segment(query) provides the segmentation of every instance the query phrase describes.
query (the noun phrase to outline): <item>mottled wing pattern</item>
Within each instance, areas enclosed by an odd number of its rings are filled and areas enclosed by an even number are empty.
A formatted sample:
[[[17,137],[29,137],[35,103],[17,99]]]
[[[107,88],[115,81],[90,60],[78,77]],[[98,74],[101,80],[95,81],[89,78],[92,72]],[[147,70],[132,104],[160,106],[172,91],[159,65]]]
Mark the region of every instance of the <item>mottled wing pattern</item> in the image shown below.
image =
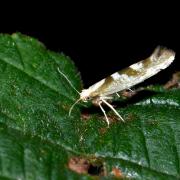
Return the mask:
[[[113,94],[122,90],[127,89],[137,84],[142,82],[147,79],[156,74],[163,69],[164,69],[170,65],[173,61],[175,57],[175,55],[174,51],[158,46],[150,57],[146,59],[136,63],[120,71],[115,73],[108,77],[98,82],[90,87],[89,88],[92,93],[91,92],[91,97],[100,96],[107,96]]]

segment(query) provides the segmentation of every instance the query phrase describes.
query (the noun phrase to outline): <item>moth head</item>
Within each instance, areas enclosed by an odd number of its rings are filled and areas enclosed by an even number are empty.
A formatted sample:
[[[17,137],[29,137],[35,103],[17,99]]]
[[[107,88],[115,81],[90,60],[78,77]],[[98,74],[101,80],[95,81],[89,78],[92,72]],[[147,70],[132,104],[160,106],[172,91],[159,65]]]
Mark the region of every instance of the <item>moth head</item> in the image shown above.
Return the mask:
[[[81,91],[80,95],[80,99],[84,102],[86,102],[91,99],[90,97],[90,93],[89,89],[85,89]]]
[[[81,101],[86,102],[89,100],[90,100],[90,93],[89,89],[85,89],[83,90],[79,93],[80,97],[76,102],[75,100],[75,102],[71,107],[69,111],[69,117],[71,114],[72,110],[77,103]]]

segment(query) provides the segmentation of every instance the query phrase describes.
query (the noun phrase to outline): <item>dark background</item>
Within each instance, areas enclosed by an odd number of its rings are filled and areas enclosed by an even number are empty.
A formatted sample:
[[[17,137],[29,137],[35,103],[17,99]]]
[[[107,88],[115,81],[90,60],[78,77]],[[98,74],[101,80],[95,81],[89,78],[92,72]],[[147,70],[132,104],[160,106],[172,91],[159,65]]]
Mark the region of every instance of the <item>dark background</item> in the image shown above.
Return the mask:
[[[71,3],[69,2],[65,4],[60,1],[58,3],[50,2],[39,4],[26,1],[27,2],[17,4],[17,2],[4,5],[1,4],[0,29],[0,33],[9,33],[20,32],[37,38],[46,45],[47,48],[57,52],[63,52],[73,60],[81,73],[85,88],[86,87],[119,70],[149,56],[157,45],[162,45],[174,50],[177,54],[175,62],[167,69],[156,76],[147,81],[147,84],[152,83],[163,83],[170,79],[172,73],[176,71],[180,70],[179,61],[179,25],[177,5],[172,1],[159,3],[151,1],[152,2],[139,3],[126,1],[126,4],[118,3],[99,3],[99,4],[86,1],[86,3]]]

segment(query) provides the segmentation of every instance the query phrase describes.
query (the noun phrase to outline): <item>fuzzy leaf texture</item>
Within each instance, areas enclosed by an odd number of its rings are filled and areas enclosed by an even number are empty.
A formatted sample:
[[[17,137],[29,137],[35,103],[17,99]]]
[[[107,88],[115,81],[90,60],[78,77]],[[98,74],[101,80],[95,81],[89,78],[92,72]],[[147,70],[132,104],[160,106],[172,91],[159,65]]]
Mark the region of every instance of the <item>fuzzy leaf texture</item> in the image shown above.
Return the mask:
[[[148,179],[180,179],[180,90],[175,88],[170,90],[166,90],[161,87],[157,88],[153,87],[150,89],[154,93],[134,101],[122,100],[116,108],[126,121],[126,124],[117,120],[111,111],[107,112],[112,122],[109,129],[99,108],[94,108],[88,104],[86,108],[83,103],[76,106],[73,111],[71,117],[68,116],[69,109],[74,102],[78,98],[78,94],[73,90],[65,79],[57,71],[58,67],[71,81],[78,90],[82,90],[82,85],[79,74],[70,58],[64,55],[47,50],[40,42],[33,38],[18,33],[11,35],[0,34],[0,179],[36,179],[40,180],[53,179],[94,179],[94,176],[101,176],[105,179],[109,179],[121,176],[121,178]],[[94,175],[88,170],[82,173],[72,170],[69,165],[69,160],[74,157],[85,158],[91,165],[95,162],[100,162],[103,173]],[[114,172],[118,169],[119,173]]]

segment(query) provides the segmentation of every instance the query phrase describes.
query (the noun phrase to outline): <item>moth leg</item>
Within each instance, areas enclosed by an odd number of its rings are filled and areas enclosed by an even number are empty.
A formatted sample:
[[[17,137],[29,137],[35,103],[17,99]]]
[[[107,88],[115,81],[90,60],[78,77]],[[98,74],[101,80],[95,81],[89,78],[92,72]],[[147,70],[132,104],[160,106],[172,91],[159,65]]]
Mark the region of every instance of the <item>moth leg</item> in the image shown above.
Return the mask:
[[[107,123],[108,124],[108,128],[110,123],[105,111],[102,106],[101,103],[103,102],[101,101],[98,103],[100,108],[104,115]]]
[[[115,94],[119,97],[121,96],[117,93]]]
[[[132,89],[128,88],[129,91],[134,92]]]
[[[103,103],[104,102],[110,109],[112,109],[117,116],[124,122],[125,122],[123,118],[121,116],[113,107],[113,106],[103,99],[101,99]]]

